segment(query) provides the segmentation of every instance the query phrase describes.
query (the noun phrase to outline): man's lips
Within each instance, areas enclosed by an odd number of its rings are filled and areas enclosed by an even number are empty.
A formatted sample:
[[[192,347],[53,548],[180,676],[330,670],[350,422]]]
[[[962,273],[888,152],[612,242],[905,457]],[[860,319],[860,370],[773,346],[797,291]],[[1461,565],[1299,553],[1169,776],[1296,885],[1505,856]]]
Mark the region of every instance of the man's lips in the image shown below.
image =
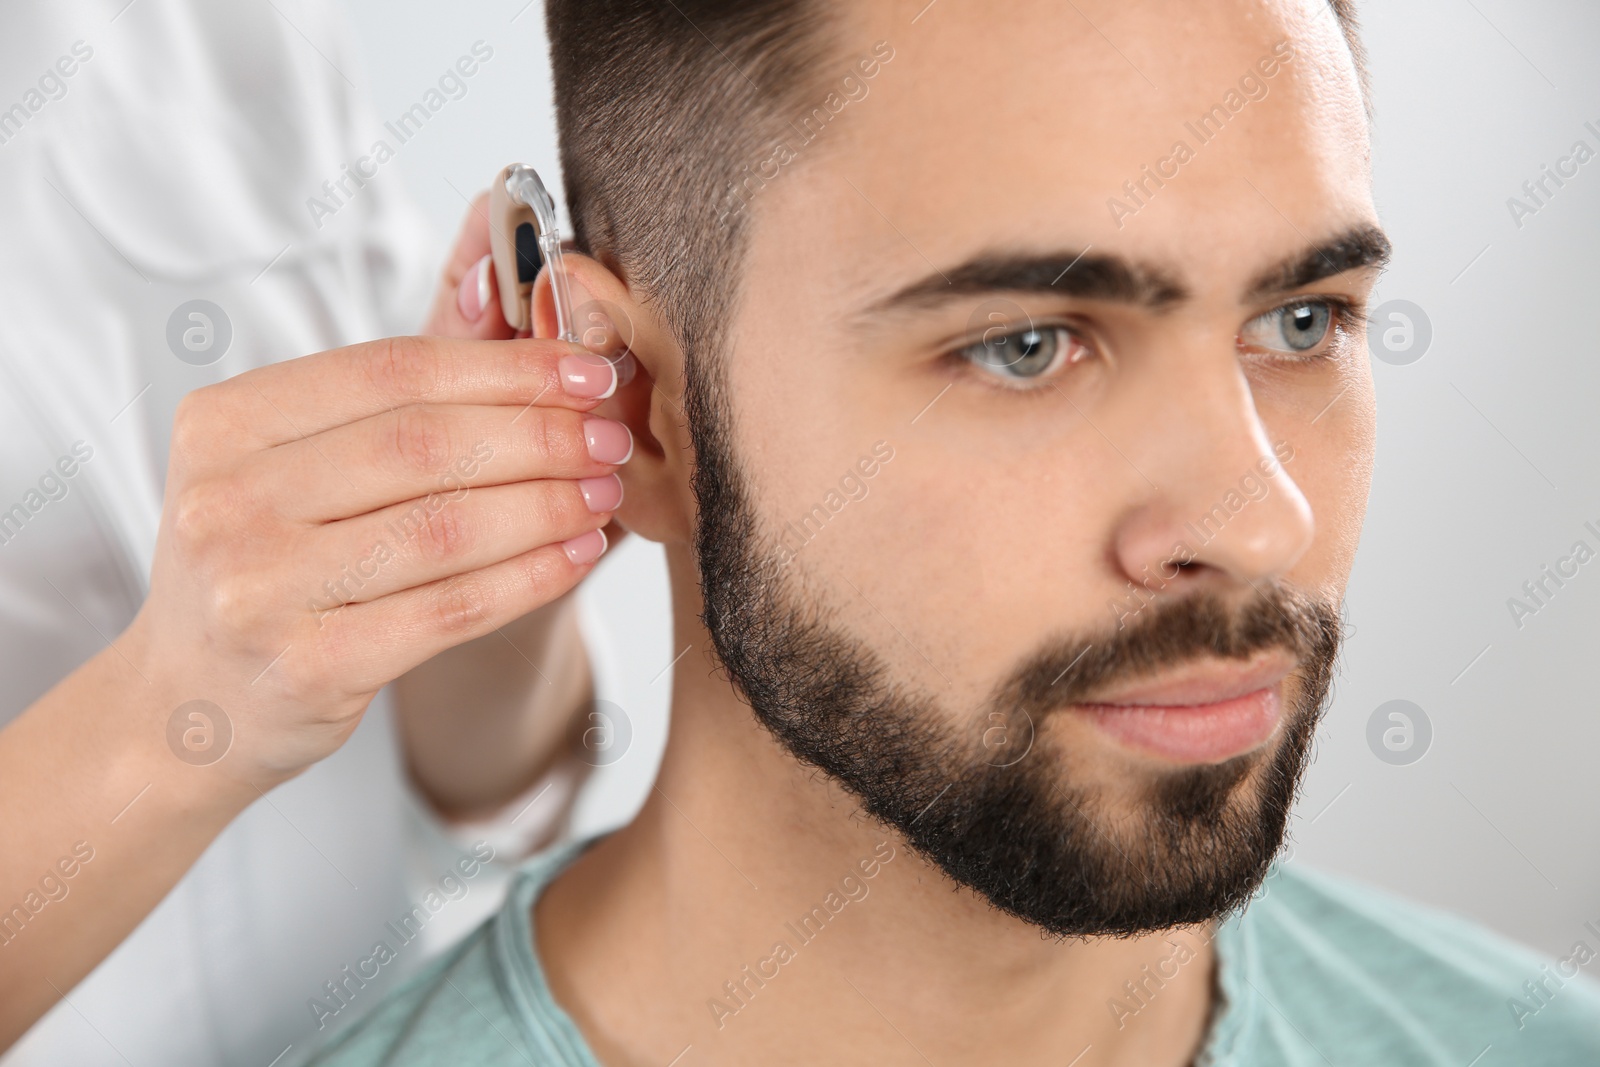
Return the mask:
[[[1281,717],[1281,684],[1297,662],[1286,652],[1273,652],[1241,663],[1215,659],[1190,663],[1154,678],[1115,688],[1091,701],[1072,706],[1119,743],[1179,763],[1217,763],[1254,749],[1270,739]]]

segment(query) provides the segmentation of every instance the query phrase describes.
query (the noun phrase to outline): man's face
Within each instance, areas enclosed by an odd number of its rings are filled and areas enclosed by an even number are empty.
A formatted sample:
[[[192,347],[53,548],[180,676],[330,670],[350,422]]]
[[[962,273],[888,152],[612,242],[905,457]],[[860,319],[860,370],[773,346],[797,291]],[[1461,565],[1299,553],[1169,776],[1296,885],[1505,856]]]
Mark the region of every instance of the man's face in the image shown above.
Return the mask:
[[[1337,614],[1369,488],[1374,411],[1361,320],[1381,243],[1370,196],[1365,117],[1338,25],[1322,1],[1062,5],[1030,0],[1003,9],[946,1],[916,14],[885,2],[843,6],[840,109],[796,132],[778,176],[748,197],[751,239],[720,385],[702,383],[725,437],[700,432],[701,566],[708,621],[724,660],[763,720],[794,753],[834,774],[951,875],[1012,912],[1058,933],[1131,932],[1202,920],[1242,900],[1278,845],[1337,647]],[[870,79],[854,61],[879,59]]]

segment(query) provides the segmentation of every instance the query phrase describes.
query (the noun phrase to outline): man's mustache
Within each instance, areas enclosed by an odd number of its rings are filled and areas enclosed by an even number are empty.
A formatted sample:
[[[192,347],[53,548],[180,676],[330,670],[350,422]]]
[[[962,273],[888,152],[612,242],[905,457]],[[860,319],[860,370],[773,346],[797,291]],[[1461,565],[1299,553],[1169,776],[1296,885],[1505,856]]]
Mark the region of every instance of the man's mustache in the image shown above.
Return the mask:
[[[1111,686],[1136,681],[1199,659],[1214,658],[1244,661],[1265,650],[1284,649],[1293,654],[1301,671],[1331,675],[1343,628],[1337,609],[1283,583],[1256,583],[1252,594],[1230,602],[1212,592],[1202,592],[1152,605],[1132,624],[1093,635],[1052,636],[995,690],[992,706],[1009,711],[1020,710],[1035,718],[1070,705],[1088,703]]]

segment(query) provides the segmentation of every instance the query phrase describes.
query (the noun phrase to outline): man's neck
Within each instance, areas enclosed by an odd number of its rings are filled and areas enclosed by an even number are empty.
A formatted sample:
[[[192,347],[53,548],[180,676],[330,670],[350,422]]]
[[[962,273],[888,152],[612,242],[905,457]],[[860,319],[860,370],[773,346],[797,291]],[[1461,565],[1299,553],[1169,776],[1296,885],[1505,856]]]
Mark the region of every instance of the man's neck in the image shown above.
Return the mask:
[[[591,848],[551,885],[535,908],[537,947],[557,1001],[575,1020],[605,1067],[817,1062],[1074,1064],[1078,1067],[1187,1065],[1202,1042],[1212,998],[1213,955],[1208,930],[1185,930],[1136,938],[1057,941],[995,909],[907,848],[902,838],[862,814],[856,800],[817,770],[798,764],[761,726],[703,654],[710,640],[698,621],[698,599],[685,606],[686,558],[671,551],[678,647],[693,642],[674,678],[671,734],[656,785],[636,820]]]

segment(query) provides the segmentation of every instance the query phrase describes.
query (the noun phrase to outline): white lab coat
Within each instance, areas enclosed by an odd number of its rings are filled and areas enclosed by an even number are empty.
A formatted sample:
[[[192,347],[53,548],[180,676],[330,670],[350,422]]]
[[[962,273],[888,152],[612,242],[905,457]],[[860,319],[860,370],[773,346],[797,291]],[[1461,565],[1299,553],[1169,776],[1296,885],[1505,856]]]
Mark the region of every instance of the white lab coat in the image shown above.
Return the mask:
[[[54,0],[7,6],[0,23],[0,323],[0,515],[20,504],[0,533],[0,721],[3,725],[127,626],[144,595],[157,531],[172,413],[184,392],[264,363],[418,327],[434,279],[436,247],[391,174],[381,175],[316,227],[305,202],[371,143],[374,123],[347,78],[356,68],[326,7],[309,0]],[[293,1062],[318,1033],[313,997],[329,1004],[325,982],[340,980],[429,889],[469,839],[484,835],[508,858],[553,835],[576,772],[564,767],[554,788],[519,819],[447,834],[407,786],[383,695],[342,751],[246,810],[132,936],[2,1058],[2,1067],[250,1065]],[[340,1026],[497,901],[500,862],[437,912],[419,942],[409,945],[329,1023]],[[197,297],[222,307],[232,328],[231,348],[216,364],[196,367],[175,357],[166,334],[172,310]]]

